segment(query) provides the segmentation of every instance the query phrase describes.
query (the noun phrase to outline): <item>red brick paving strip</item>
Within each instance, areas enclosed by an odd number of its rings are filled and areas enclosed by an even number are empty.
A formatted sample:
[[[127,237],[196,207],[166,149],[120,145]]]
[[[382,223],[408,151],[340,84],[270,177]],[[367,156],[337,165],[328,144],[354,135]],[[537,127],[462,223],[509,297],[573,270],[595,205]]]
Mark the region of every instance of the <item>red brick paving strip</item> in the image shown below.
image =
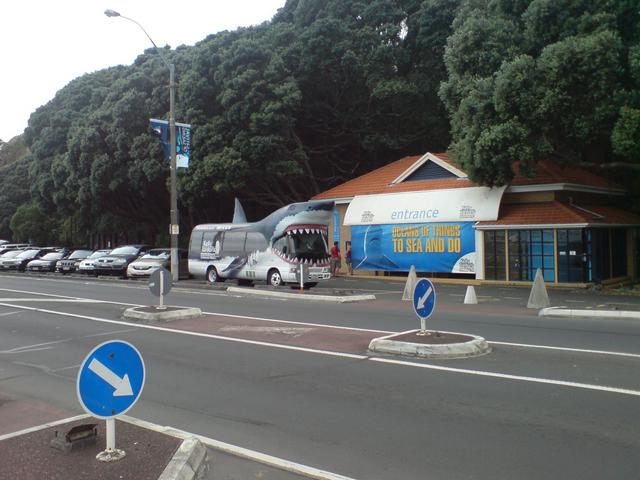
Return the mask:
[[[108,463],[99,462],[95,459],[96,454],[105,449],[105,421],[89,418],[72,422],[0,441],[0,480],[67,480],[71,479],[104,480],[157,480],[183,440],[161,433],[152,431],[116,420],[116,448],[125,450],[126,456],[119,461]],[[86,423],[98,423],[98,438],[96,444],[79,449],[66,454],[51,447],[50,443],[56,429],[62,436],[73,426]]]
[[[281,322],[274,322],[251,319],[211,315],[204,315],[198,318],[172,321],[162,325],[168,328],[242,339],[292,346],[352,354],[366,354],[371,339],[386,335],[386,333],[371,331],[363,331]]]

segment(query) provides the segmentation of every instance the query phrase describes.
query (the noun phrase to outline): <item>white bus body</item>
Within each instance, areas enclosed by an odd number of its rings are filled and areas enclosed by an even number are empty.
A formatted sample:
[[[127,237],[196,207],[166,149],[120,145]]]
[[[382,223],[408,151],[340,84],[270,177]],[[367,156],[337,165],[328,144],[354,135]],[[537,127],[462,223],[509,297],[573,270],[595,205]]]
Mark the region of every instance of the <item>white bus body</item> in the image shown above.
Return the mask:
[[[265,281],[274,287],[286,283],[299,283],[301,266],[304,265],[305,278],[303,283],[308,286],[314,286],[317,282],[330,279],[329,252],[327,242],[328,226],[333,209],[333,202],[318,201],[291,204],[278,210],[259,222],[251,223],[204,224],[196,226],[192,232],[189,249],[189,273],[196,278],[204,278],[213,283],[230,278],[246,281]]]

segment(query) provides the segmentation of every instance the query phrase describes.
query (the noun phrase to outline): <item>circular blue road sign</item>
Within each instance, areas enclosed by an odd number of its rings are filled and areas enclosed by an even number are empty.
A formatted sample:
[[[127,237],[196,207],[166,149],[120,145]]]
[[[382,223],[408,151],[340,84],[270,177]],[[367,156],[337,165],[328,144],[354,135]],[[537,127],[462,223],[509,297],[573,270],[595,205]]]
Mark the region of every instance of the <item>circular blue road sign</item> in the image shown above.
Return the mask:
[[[436,295],[435,288],[432,282],[426,278],[422,278],[416,283],[413,294],[413,304],[414,310],[419,318],[429,318],[435,309],[436,301]]]
[[[84,410],[92,416],[103,419],[113,418],[126,412],[136,403],[143,389],[145,378],[145,368],[143,360],[137,349],[129,343],[121,340],[110,340],[95,347],[84,360],[78,374],[76,385],[78,398]]]

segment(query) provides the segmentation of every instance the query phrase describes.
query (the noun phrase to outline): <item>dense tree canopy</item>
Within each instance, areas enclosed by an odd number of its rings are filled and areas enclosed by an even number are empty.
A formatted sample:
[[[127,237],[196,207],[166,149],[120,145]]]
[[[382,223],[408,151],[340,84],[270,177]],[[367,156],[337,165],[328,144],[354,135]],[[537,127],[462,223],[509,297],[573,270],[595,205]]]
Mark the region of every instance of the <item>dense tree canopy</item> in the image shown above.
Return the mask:
[[[537,160],[548,158],[565,165],[582,164],[623,180],[632,187],[638,176],[619,174],[640,164],[640,77],[639,0],[288,0],[271,21],[258,26],[213,34],[192,47],[163,51],[177,67],[177,120],[194,126],[190,169],[179,169],[179,205],[183,233],[197,222],[229,220],[235,195],[244,201],[249,216],[255,218],[283,204],[307,199],[322,190],[405,155],[446,150],[481,184],[501,185],[513,178],[512,163],[518,159],[525,172],[534,173]],[[20,147],[0,147],[0,237],[48,242],[95,243],[104,239],[166,243],[168,218],[168,166],[157,138],[149,128],[149,118],[168,118],[168,72],[157,52],[150,48],[130,66],[113,67],[77,78],[31,116]]]

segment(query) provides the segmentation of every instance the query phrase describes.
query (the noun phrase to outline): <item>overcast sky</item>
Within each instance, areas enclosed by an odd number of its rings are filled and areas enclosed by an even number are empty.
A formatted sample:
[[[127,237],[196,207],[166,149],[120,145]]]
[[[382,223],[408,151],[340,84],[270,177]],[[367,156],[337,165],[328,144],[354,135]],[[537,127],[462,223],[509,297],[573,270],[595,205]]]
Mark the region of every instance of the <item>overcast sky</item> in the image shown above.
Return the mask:
[[[33,111],[53,98],[57,92],[73,79],[86,73],[121,64],[128,65],[146,49],[152,46],[142,31],[133,23],[121,18],[107,18],[103,12],[107,9],[112,9],[139,22],[158,46],[170,45],[173,49],[180,45],[192,45],[213,33],[261,23],[271,19],[278,9],[285,5],[285,0],[106,0],[4,0],[0,12],[0,59],[2,63],[0,78],[0,140],[7,141],[23,132]]]

